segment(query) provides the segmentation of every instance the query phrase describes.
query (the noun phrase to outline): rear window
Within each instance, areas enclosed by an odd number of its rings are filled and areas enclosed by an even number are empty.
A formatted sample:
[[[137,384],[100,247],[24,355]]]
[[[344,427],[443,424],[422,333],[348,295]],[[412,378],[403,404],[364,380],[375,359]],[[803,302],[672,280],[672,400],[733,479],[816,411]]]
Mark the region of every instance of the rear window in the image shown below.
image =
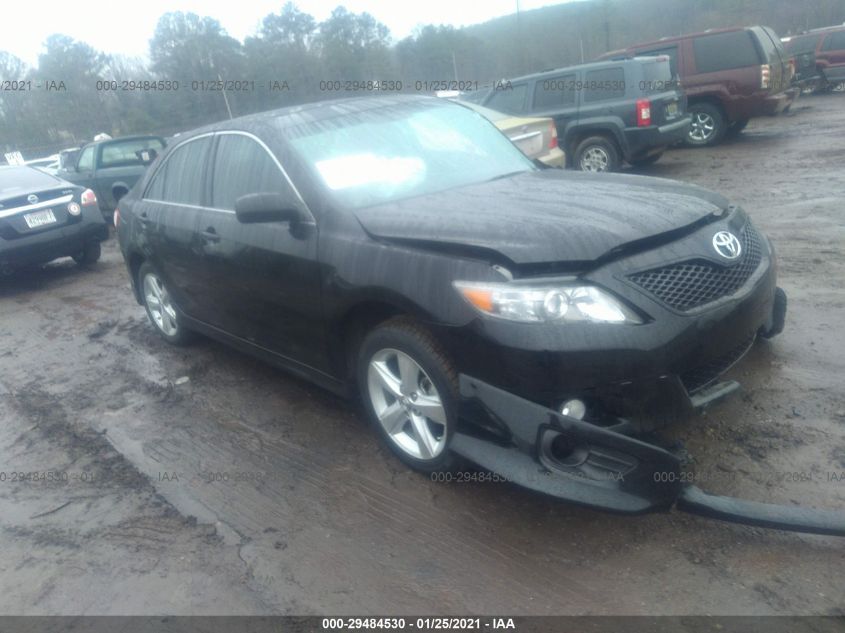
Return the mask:
[[[674,75],[671,71],[669,59],[665,58],[657,61],[642,63],[642,78],[638,86],[639,90],[645,93],[654,93],[663,92],[676,89],[678,87],[674,79]]]
[[[823,47],[823,51],[837,50],[841,50],[845,49],[845,31],[840,31],[829,34],[825,40]]]
[[[517,84],[508,89],[495,90],[489,100],[485,105],[490,108],[503,112],[512,113],[521,113],[524,109],[525,96],[527,92],[527,84]]]
[[[575,94],[574,90],[575,80],[575,73],[542,79],[538,79],[535,84],[533,99],[533,110],[546,110],[559,108],[575,104]]]
[[[60,182],[55,178],[39,170],[29,167],[2,167],[0,170],[0,197],[6,197],[18,194],[25,191],[48,188],[57,186]]]
[[[818,43],[820,37],[817,33],[812,35],[804,35],[791,38],[785,45],[786,50],[793,54],[797,54],[814,52]]]
[[[762,64],[758,50],[750,32],[745,30],[702,36],[694,39],[693,44],[696,66],[699,73],[707,73],[758,65]]]
[[[102,148],[101,160],[100,162],[102,167],[109,167],[121,165],[131,165],[142,164],[141,160],[136,156],[135,152],[144,149],[154,149],[159,152],[164,146],[160,140],[155,138],[148,139],[137,139],[120,142],[104,144]]]
[[[678,51],[677,46],[672,46],[658,49],[640,50],[635,51],[635,56],[668,56],[671,75],[674,77],[678,74],[677,59]]]
[[[583,85],[584,95],[583,102],[594,102],[607,100],[624,97],[625,93],[625,76],[624,69],[620,66],[590,71],[585,73]]]

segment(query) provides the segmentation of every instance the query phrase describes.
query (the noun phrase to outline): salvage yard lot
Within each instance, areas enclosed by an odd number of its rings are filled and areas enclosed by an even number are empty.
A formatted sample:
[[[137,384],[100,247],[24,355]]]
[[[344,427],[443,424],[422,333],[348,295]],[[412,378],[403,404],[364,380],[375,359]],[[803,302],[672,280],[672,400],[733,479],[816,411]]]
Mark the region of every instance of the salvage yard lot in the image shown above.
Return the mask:
[[[777,533],[676,514],[621,517],[571,507],[498,482],[436,483],[407,469],[383,449],[361,415],[337,397],[206,339],[183,349],[169,347],[155,333],[132,296],[122,259],[112,238],[98,264],[87,270],[65,260],[0,281],[0,609],[5,614],[367,613],[660,614],[841,614],[845,600],[843,539]],[[753,120],[743,136],[714,148],[675,150],[641,173],[689,181],[720,192],[742,206],[773,240],[780,259],[779,280],[790,298],[787,328],[777,340],[760,343],[730,374],[744,384],[742,394],[667,432],[690,450],[701,488],[749,499],[835,508],[845,506],[845,287],[845,177],[845,95],[802,97],[787,118]]]

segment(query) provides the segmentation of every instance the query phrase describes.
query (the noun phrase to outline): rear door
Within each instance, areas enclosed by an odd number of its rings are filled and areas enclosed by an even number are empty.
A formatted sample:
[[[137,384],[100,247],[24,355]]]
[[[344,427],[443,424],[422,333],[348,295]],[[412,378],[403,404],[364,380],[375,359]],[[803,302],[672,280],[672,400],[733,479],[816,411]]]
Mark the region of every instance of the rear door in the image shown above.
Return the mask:
[[[564,139],[568,128],[578,120],[578,108],[576,86],[578,76],[576,72],[567,72],[539,78],[535,81],[531,90],[529,111],[531,116],[553,118],[557,128],[558,138]]]
[[[845,81],[845,30],[840,31],[836,31],[826,34],[821,44],[821,49],[818,55],[818,61],[828,81],[834,82]]]
[[[316,259],[317,229],[315,222],[272,222],[245,224],[238,220],[234,211],[236,201],[242,196],[255,193],[279,193],[310,217],[278,160],[258,137],[244,132],[218,132],[211,174],[209,207],[201,211],[200,230],[205,286],[201,291],[212,303],[204,318],[208,323],[231,334],[291,359],[313,366],[324,365],[320,270]]]
[[[205,196],[206,176],[213,136],[206,134],[185,141],[166,156],[133,210],[139,224],[138,229],[142,234],[141,242],[147,244],[153,261],[163,276],[179,307],[189,316],[201,319],[209,308],[203,282],[207,273],[203,268],[202,252],[197,229]]]

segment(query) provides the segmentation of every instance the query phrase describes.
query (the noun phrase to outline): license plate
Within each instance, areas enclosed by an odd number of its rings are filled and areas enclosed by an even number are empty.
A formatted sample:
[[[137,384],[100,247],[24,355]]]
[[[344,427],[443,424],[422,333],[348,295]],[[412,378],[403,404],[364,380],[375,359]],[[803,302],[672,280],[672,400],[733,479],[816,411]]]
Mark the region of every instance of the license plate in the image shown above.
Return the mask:
[[[672,102],[667,105],[667,114],[669,117],[673,117],[677,115],[678,111],[678,107],[677,103],[673,102]]]
[[[24,220],[29,228],[36,228],[57,222],[57,220],[51,208],[24,215]]]

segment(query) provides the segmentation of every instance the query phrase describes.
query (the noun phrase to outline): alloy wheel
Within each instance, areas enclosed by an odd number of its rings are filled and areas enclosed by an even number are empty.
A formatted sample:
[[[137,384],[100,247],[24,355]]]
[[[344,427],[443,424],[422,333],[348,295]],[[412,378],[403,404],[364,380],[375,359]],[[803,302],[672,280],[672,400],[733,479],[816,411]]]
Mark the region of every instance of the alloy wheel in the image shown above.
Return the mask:
[[[581,171],[602,172],[607,171],[610,160],[608,154],[603,148],[596,146],[591,146],[582,155],[580,162]]]
[[[177,317],[169,294],[162,280],[155,273],[149,273],[144,277],[143,286],[145,302],[154,323],[165,336],[174,336],[178,330]]]
[[[696,112],[693,116],[689,134],[690,138],[699,143],[705,142],[712,138],[716,130],[716,124],[712,116],[704,112]]]
[[[445,448],[447,436],[447,414],[442,400],[432,380],[417,362],[410,355],[395,349],[383,349],[374,354],[368,365],[368,394],[375,413],[382,427],[392,442],[408,455],[416,459],[431,460],[437,457]]]

